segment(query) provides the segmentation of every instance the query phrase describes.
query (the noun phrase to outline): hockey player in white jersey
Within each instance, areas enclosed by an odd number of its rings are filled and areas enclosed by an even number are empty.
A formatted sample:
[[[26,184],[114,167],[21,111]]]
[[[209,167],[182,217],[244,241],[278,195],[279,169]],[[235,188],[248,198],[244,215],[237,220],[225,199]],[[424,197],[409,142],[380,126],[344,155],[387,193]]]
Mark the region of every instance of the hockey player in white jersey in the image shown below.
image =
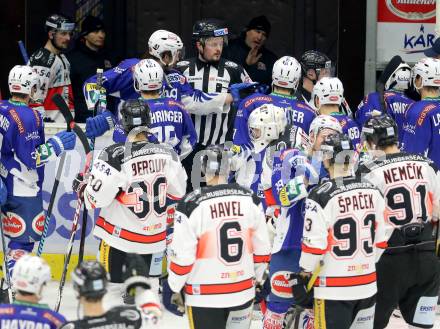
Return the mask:
[[[173,240],[170,246],[169,261],[170,265],[169,276],[169,284],[174,293],[172,300],[182,308],[186,304],[190,328],[231,329],[246,329],[250,327],[253,301],[255,294],[255,285],[261,283],[270,255],[270,244],[263,211],[260,200],[248,189],[235,184],[227,184],[227,179],[230,169],[229,155],[221,145],[209,146],[202,157],[202,171],[206,177],[208,186],[198,189],[184,197],[178,204],[175,215]]]
[[[362,134],[370,151],[379,155],[374,159],[360,167],[358,173],[365,179],[377,186],[385,196],[387,214],[386,227],[388,239],[388,246],[377,265],[378,283],[377,301],[374,325],[374,329],[382,329],[386,327],[394,309],[398,306],[405,321],[413,328],[432,328],[435,320],[435,312],[440,281],[440,268],[438,260],[435,254],[435,241],[433,237],[433,228],[439,217],[440,185],[440,175],[438,170],[431,160],[423,156],[404,153],[399,150],[397,126],[393,119],[386,114],[368,119],[363,128]]]
[[[131,306],[125,305],[117,305],[111,308],[106,312],[104,309],[103,297],[107,291],[108,279],[108,275],[103,265],[96,261],[85,261],[79,264],[72,273],[73,287],[83,311],[83,318],[67,323],[60,329],[92,329],[115,328],[127,328],[138,329],[147,327],[156,324],[159,318],[162,314],[157,296],[152,292],[149,280],[145,277],[146,265],[141,256],[136,254],[127,254],[127,266],[124,266],[124,285],[126,292],[134,297],[135,301],[135,305]]]
[[[135,252],[142,255],[149,269],[150,276],[160,276],[162,271],[162,259],[166,246],[167,207],[184,196],[186,188],[186,174],[176,154],[171,147],[165,144],[154,144],[147,141],[148,127],[150,123],[150,114],[148,105],[138,100],[129,100],[123,106],[121,112],[121,122],[128,135],[128,140],[125,144],[117,143],[105,148],[94,163],[89,178],[84,180],[82,175],[78,175],[73,187],[84,199],[87,208],[102,208],[98,219],[95,224],[94,235],[101,240],[99,251],[99,260],[109,272],[110,278],[109,293],[115,293],[117,299],[121,297],[122,268],[125,263],[127,253]]]
[[[352,175],[353,156],[354,150],[349,138],[343,134],[329,135],[320,147],[326,156],[324,164],[330,175],[331,180],[319,185],[311,191],[306,201],[302,248],[300,262],[301,272],[294,277],[299,284],[293,285],[293,293],[298,302],[303,298],[305,289],[303,282],[314,286],[314,329],[372,329],[373,325],[376,288],[376,274],[375,263],[380,254],[376,249],[386,247],[386,241],[384,220],[385,202],[379,190],[369,183],[362,182],[360,178]]]

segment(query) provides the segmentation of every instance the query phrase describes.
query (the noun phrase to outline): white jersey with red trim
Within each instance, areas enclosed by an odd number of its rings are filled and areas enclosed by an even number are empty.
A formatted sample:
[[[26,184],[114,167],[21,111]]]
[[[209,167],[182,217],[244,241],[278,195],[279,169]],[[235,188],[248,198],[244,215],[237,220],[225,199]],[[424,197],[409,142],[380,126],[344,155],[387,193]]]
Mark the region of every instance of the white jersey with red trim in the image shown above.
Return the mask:
[[[270,257],[270,244],[264,214],[260,200],[248,189],[235,183],[205,187],[189,194],[178,203],[174,219],[174,234],[169,253],[169,285],[173,291],[178,292],[183,288],[186,305],[217,308],[239,306],[255,298],[255,280],[260,283]]]
[[[299,266],[307,272],[314,272],[320,262],[324,261],[314,285],[314,298],[333,300],[354,300],[372,297],[377,292],[375,263],[380,254],[377,248],[385,249],[387,238],[385,234],[384,219],[385,203],[381,192],[369,183],[361,182],[360,177],[345,177],[323,183],[312,190],[306,200],[302,250]]]
[[[435,222],[439,219],[440,203],[440,173],[432,160],[420,155],[408,154],[403,152],[388,155],[366,163],[358,169],[358,174],[379,188],[385,197],[387,214],[386,223],[387,236],[389,237],[388,246],[390,248],[398,247],[407,244],[425,242],[433,245],[432,231],[433,229],[431,222]],[[425,226],[423,233],[419,238],[419,240],[405,241],[405,237],[401,233],[404,228],[414,224],[421,224]]]
[[[104,149],[94,163],[84,196],[87,208],[102,208],[94,229],[94,235],[116,249],[126,252],[135,252],[141,254],[151,254],[164,251],[166,247],[166,233],[167,207],[181,198],[185,195],[187,177],[177,155],[172,148],[162,144],[154,144],[146,142],[118,143]]]
[[[68,105],[74,115],[73,95],[70,77],[70,64],[65,55],[63,54],[54,54],[45,48],[41,48],[30,56],[29,64],[37,74],[39,78],[39,86],[35,98],[35,102],[31,106],[39,111],[43,117],[47,117],[56,122],[64,122],[64,119],[57,106],[53,103],[52,98],[55,94],[60,94]]]

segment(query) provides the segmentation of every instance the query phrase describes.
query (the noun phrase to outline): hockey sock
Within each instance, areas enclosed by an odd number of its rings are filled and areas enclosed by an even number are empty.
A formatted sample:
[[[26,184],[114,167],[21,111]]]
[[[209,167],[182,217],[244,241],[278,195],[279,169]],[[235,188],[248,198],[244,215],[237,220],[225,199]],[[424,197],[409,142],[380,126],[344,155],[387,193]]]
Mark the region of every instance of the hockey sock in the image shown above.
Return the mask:
[[[16,241],[14,241],[13,240],[9,242],[8,247],[7,258],[6,256],[7,262],[7,267],[10,275],[12,278],[13,269],[15,265],[15,264],[22,256],[31,252],[32,252],[34,245],[34,243],[28,243]]]
[[[289,307],[289,303],[272,302],[268,302],[266,311],[264,315],[263,324],[263,329],[281,329],[283,326],[284,318],[286,314]]]

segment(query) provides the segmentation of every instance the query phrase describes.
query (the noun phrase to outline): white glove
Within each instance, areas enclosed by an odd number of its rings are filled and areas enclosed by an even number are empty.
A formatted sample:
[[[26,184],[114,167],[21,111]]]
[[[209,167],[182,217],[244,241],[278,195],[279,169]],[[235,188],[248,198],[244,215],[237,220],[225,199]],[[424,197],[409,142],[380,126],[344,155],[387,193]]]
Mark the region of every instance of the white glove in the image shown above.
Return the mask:
[[[148,289],[144,289],[143,287],[136,287],[135,303],[137,307],[141,310],[143,317],[149,322],[156,324],[163,315],[158,297],[154,294],[152,290]]]

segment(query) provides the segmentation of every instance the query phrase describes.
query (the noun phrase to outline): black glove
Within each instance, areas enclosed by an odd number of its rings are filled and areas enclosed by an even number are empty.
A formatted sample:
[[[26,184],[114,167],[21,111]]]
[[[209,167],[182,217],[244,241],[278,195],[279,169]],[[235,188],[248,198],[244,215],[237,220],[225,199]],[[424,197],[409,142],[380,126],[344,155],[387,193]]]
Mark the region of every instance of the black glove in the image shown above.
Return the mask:
[[[84,174],[85,173],[78,173],[72,183],[72,187],[73,191],[77,193],[79,198],[82,200],[84,199],[84,191],[87,185],[87,180]]]
[[[292,287],[292,291],[296,304],[301,306],[305,308],[313,308],[313,288],[308,293],[307,289],[307,285],[311,277],[306,276],[302,273],[292,273],[289,281],[291,280],[293,284]]]
[[[146,289],[150,289],[151,286],[147,277],[148,275],[146,262],[144,260],[141,255],[131,253],[126,255],[125,263],[122,269],[122,278],[124,281],[126,293],[131,296],[135,296],[136,287],[140,287]]]

